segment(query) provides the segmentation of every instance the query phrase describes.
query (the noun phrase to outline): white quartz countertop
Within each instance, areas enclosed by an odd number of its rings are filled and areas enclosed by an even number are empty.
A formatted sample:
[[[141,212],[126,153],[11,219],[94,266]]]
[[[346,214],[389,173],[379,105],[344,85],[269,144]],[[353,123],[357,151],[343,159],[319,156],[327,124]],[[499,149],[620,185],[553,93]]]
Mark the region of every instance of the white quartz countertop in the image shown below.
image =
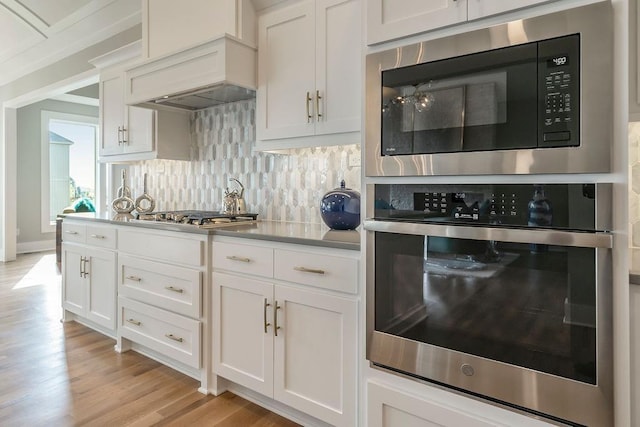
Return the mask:
[[[360,230],[333,230],[322,224],[275,221],[259,221],[246,224],[235,225],[218,228],[205,229],[190,225],[165,223],[159,222],[135,220],[132,215],[108,213],[73,213],[60,216],[66,218],[121,225],[170,231],[214,235],[218,235],[301,244],[356,250],[360,250]]]

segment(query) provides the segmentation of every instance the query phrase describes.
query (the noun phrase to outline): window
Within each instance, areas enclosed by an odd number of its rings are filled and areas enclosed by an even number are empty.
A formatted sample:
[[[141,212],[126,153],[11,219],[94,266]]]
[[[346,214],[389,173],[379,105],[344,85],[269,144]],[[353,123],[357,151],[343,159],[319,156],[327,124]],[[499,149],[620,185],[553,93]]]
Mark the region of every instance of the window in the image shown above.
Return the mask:
[[[91,209],[96,203],[96,190],[98,186],[97,150],[98,126],[98,118],[94,117],[47,111],[42,111],[41,130],[42,147],[41,156],[42,182],[41,189],[42,199],[42,232],[55,232],[55,217],[69,207],[76,207],[78,211]]]

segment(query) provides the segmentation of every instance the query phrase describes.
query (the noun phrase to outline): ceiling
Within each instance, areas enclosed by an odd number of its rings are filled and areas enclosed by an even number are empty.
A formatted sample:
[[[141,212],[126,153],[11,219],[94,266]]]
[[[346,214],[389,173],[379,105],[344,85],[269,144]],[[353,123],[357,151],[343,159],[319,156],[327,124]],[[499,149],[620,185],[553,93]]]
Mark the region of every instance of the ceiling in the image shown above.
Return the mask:
[[[12,81],[102,41],[138,24],[141,20],[141,2],[137,0],[0,0],[0,87]]]

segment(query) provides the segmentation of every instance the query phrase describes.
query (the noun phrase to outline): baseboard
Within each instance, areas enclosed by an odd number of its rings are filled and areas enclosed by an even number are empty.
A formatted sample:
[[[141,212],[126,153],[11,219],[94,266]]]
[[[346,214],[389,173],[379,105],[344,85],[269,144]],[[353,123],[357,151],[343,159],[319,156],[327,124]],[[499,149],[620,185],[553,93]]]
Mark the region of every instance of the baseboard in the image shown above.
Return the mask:
[[[45,241],[22,242],[17,243],[16,249],[16,253],[21,254],[27,253],[38,252],[51,251],[56,249],[56,244],[55,240],[43,240]]]

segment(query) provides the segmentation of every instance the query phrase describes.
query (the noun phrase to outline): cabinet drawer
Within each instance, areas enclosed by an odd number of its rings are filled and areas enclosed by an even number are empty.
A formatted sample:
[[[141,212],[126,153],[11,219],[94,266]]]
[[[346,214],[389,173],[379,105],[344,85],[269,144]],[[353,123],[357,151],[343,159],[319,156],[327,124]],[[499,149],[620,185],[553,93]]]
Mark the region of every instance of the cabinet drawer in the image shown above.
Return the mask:
[[[265,247],[223,242],[214,242],[212,248],[213,268],[227,270],[242,273],[257,275],[270,278],[273,277],[273,249]]]
[[[356,294],[358,286],[358,260],[351,258],[333,256],[311,252],[306,252],[277,249],[275,250],[274,277],[278,279],[333,290]]]
[[[110,227],[92,226],[88,225],[86,228],[86,243],[96,247],[100,247],[108,249],[116,249],[116,240],[117,232],[115,228]]]
[[[121,254],[118,261],[118,272],[119,294],[126,297],[140,301],[184,315],[196,318],[201,316],[201,271],[141,259]]]
[[[120,297],[120,332],[123,337],[147,347],[188,366],[199,369],[201,364],[201,331],[200,322],[157,308],[135,301]]]
[[[197,236],[189,237],[184,237],[185,233],[152,233],[135,230],[131,226],[126,229],[122,228],[118,237],[118,250],[129,254],[153,258],[159,261],[163,261],[200,267],[203,263],[203,242]]]
[[[70,223],[63,220],[62,225],[62,241],[66,242],[85,243],[86,236],[86,232],[87,228],[85,224]]]

